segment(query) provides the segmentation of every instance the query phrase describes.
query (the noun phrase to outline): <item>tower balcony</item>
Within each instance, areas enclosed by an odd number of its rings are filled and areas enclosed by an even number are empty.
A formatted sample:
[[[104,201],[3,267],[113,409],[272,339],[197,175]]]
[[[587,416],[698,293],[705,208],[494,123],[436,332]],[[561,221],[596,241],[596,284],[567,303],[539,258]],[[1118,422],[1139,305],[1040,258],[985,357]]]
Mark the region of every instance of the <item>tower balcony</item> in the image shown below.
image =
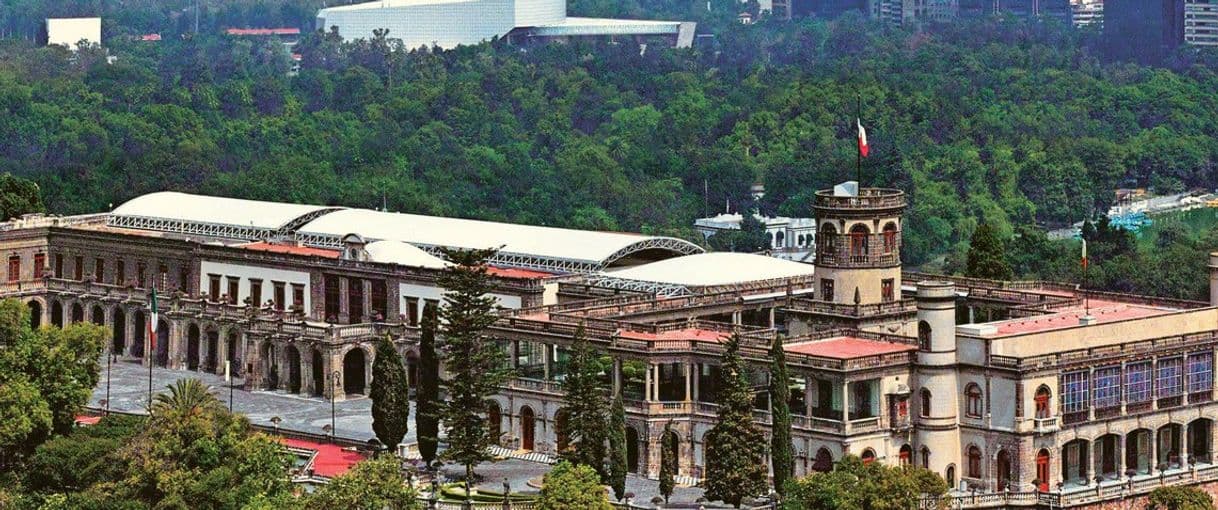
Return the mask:
[[[830,234],[823,231],[817,238],[818,249],[816,258],[818,266],[845,268],[891,267],[900,265],[900,251],[902,242],[900,232],[894,231],[875,234]]]
[[[835,194],[833,190],[820,190],[815,194],[814,207],[817,218],[845,216],[870,216],[899,214],[907,205],[905,193],[899,189],[881,188],[862,188],[858,195],[847,195]]]

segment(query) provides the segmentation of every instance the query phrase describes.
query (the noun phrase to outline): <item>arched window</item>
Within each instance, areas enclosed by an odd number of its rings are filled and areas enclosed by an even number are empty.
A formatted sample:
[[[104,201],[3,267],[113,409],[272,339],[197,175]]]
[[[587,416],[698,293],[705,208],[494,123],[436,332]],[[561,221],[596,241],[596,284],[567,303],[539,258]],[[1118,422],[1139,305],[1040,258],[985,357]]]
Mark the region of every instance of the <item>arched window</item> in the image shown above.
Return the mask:
[[[921,450],[921,463],[922,467],[926,468],[930,468],[929,461],[931,452],[928,447],[923,446]]]
[[[864,465],[870,464],[875,461],[875,457],[876,457],[875,453],[872,449],[868,448],[868,449],[864,450],[861,456],[861,459]]]
[[[785,233],[782,231],[778,231],[775,235],[775,246],[779,248],[785,247]]]
[[[817,237],[817,242],[819,246],[818,254],[818,258],[831,258],[835,256],[836,249],[837,231],[833,224],[826,223],[821,226],[819,233]]]
[[[912,465],[912,447],[907,444],[901,447],[899,451],[899,460],[901,466],[908,466]]]
[[[950,465],[945,469],[945,479],[949,488],[954,488],[956,484],[955,471],[955,467]]]
[[[919,349],[926,351],[931,350],[931,337],[932,331],[930,325],[925,321],[919,321],[918,326],[918,335]]]
[[[850,229],[850,253],[852,262],[866,262],[869,251],[869,243],[868,239],[869,231],[865,225],[857,224]]]
[[[1037,389],[1034,399],[1035,405],[1035,418],[1040,419],[1050,418],[1051,414],[1050,401],[1051,395],[1051,391],[1047,386],[1043,385]]]
[[[832,470],[833,464],[832,454],[827,449],[822,447],[817,452],[813,462],[812,469],[817,472],[827,472]]]
[[[890,254],[897,250],[897,225],[893,222],[889,222],[882,229],[883,238],[884,254]]]
[[[919,414],[922,418],[926,418],[930,417],[932,396],[930,390],[923,388],[920,393],[921,400]]]
[[[797,246],[801,247],[805,245],[805,236],[801,234],[799,235],[798,235],[796,239],[797,241]]]
[[[976,445],[970,445],[967,451],[967,458],[968,476],[971,478],[982,478],[981,467],[981,451]]]
[[[982,392],[980,388],[977,384],[973,383],[966,386],[965,392],[966,402],[966,415],[975,418],[980,418],[982,414]]]

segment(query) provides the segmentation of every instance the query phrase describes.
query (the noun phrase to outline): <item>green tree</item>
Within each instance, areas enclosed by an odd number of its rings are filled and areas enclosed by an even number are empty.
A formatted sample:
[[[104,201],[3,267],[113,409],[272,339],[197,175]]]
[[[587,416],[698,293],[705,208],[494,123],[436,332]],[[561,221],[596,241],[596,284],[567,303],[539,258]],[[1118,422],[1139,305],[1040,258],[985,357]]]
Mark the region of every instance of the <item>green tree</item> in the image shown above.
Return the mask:
[[[485,330],[497,320],[495,298],[489,295],[492,290],[488,273],[487,261],[497,250],[445,250],[444,255],[452,263],[438,280],[439,285],[446,290],[440,313],[443,335],[442,356],[449,378],[444,382],[448,398],[443,408],[442,420],[447,433],[448,447],[441,456],[465,466],[466,484],[473,482],[473,468],[477,463],[492,459],[486,450],[496,442],[490,435],[483,413],[486,400],[497,392],[510,372],[505,368],[503,352],[493,340],[485,335]]]
[[[5,425],[0,428],[0,471],[49,435],[52,427],[52,414],[45,399],[39,393],[38,388],[23,377],[9,377],[0,387],[0,419]]]
[[[1009,263],[1006,258],[1006,250],[1003,242],[998,236],[997,232],[987,223],[981,223],[974,232],[968,251],[965,275],[969,277],[997,280],[1009,280],[1013,278],[1013,273]]]
[[[418,387],[416,393],[416,404],[415,425],[419,451],[424,461],[429,464],[435,461],[438,447],[439,415],[442,411],[439,393],[440,378],[439,369],[439,361],[436,349],[436,333],[437,323],[435,309],[429,305],[424,307],[419,348]]]
[[[675,487],[675,477],[678,466],[677,454],[673,440],[675,434],[672,430],[672,423],[670,420],[665,426],[661,439],[661,448],[659,482],[659,489],[666,505]]]
[[[379,440],[391,451],[397,451],[397,447],[408,431],[410,405],[406,371],[401,357],[388,336],[378,341],[372,369],[373,383],[370,390],[372,425],[373,430]]]
[[[614,397],[609,417],[608,440],[608,485],[613,489],[615,498],[620,501],[625,497],[625,484],[628,471],[628,457],[626,441],[626,426],[624,404],[620,392]]]
[[[409,510],[421,508],[415,490],[405,483],[397,457],[389,454],[377,458],[363,461],[355,465],[350,471],[333,479],[327,484],[323,485],[313,494],[305,498],[305,507],[338,509],[343,508],[373,510]]]
[[[600,485],[599,476],[590,466],[562,461],[544,476],[541,490],[537,505],[538,510],[609,510],[613,507],[608,500],[603,486]]]
[[[14,176],[7,172],[0,176],[0,214],[5,220],[18,217],[24,214],[46,212],[38,185],[32,181]]]
[[[739,335],[732,335],[725,344],[725,351],[721,362],[719,391],[717,395],[718,413],[717,423],[706,435],[706,475],[704,479],[705,495],[709,500],[721,500],[736,507],[740,506],[743,499],[765,493],[767,478],[764,456],[765,442],[763,434],[755,427],[752,414],[754,396],[748,377],[747,370],[739,353]]]
[[[770,370],[770,397],[772,422],[771,431],[771,461],[774,490],[780,494],[784,494],[786,482],[794,475],[794,455],[791,434],[792,421],[790,406],[790,378],[788,374],[783,347],[783,338],[776,335],[770,353],[772,362]]]
[[[213,413],[222,408],[222,403],[211,393],[212,388],[198,379],[189,378],[174,381],[171,385],[167,386],[169,393],[158,393],[153,399],[151,407],[151,414],[159,419],[172,419],[204,413]]]
[[[1204,491],[1196,487],[1184,487],[1160,487],[1155,489],[1149,494],[1147,510],[1211,510],[1215,508],[1212,497]]]
[[[946,492],[947,486],[940,478],[937,483],[932,479],[939,476],[922,468],[910,467],[892,467],[876,462],[865,464],[856,456],[846,455],[829,473],[817,473],[789,482],[787,496],[784,501],[784,508],[791,510],[904,510],[916,507],[922,495],[940,496]]]
[[[568,450],[560,453],[563,459],[572,463],[591,467],[598,473],[604,473],[606,451],[605,444],[607,437],[606,425],[607,393],[602,381],[600,364],[584,333],[584,328],[581,324],[577,329],[573,339],[573,352],[567,366],[567,373],[563,383],[567,431],[571,445]]]

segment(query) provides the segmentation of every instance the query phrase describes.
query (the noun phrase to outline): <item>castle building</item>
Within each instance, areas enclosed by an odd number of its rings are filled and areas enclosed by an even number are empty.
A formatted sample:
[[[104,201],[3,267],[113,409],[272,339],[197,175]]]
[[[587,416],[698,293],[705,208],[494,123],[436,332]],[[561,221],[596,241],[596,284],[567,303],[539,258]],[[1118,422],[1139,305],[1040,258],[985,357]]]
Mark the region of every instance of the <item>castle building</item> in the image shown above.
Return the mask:
[[[705,472],[705,434],[714,425],[723,341],[738,334],[743,358],[753,366],[757,425],[769,429],[769,347],[781,334],[789,368],[797,475],[826,470],[848,453],[869,462],[923,466],[943,476],[960,495],[958,507],[1081,507],[1143,494],[1161,485],[1217,481],[1214,362],[1218,341],[1218,252],[1209,259],[1210,303],[1084,290],[1073,284],[1036,281],[990,281],[903,271],[900,262],[905,194],[848,183],[814,194],[816,266],[757,255],[708,252],[680,239],[526,226],[333,207],[269,203],[170,193],[140,196],[108,213],[69,217],[30,216],[0,225],[0,248],[10,257],[3,294],[29,303],[32,325],[95,322],[113,330],[112,350],[127,360],[186,370],[220,371],[231,361],[245,386],[326,398],[358,398],[371,384],[372,342],[388,334],[405,357],[412,385],[420,315],[444,300],[436,280],[447,264],[436,256],[444,248],[503,247],[490,264],[501,317],[486,333],[503,344],[514,374],[484,410],[503,447],[551,455],[567,447],[562,385],[577,328],[612,362],[604,381],[626,401],[629,470],[648,476],[658,476],[661,445],[674,445],[681,480],[696,481]],[[149,294],[156,288],[162,312],[154,352],[144,332]]]

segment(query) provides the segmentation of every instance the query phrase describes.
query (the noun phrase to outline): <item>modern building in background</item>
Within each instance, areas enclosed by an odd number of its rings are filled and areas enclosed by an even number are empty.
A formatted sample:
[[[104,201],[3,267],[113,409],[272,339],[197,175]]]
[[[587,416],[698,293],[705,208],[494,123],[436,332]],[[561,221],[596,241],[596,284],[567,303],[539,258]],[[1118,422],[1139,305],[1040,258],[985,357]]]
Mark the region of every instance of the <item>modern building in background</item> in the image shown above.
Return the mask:
[[[1071,21],[1073,25],[1077,27],[1090,26],[1102,26],[1104,11],[1104,0],[1071,0]]]
[[[1185,44],[1204,46],[1218,46],[1218,0],[1188,0],[1184,2],[1183,37]]]
[[[1104,39],[1110,54],[1119,59],[1136,61],[1150,64],[1162,62],[1168,53],[1185,42],[1185,0],[1104,0]]]
[[[678,47],[692,46],[696,24],[691,22],[584,18],[568,17],[566,0],[385,0],[320,9],[317,18],[317,27],[326,30],[336,26],[339,34],[348,39],[372,38],[375,30],[388,29],[388,38],[401,40],[407,48],[437,47],[448,49],[461,45],[472,45],[496,38],[506,38],[523,41],[536,40],[560,40],[582,37],[632,38],[642,41],[661,40]]]
[[[102,45],[101,24],[101,18],[91,17],[89,18],[50,18],[46,19],[47,45],[60,45],[75,50],[82,41],[88,44]]]

